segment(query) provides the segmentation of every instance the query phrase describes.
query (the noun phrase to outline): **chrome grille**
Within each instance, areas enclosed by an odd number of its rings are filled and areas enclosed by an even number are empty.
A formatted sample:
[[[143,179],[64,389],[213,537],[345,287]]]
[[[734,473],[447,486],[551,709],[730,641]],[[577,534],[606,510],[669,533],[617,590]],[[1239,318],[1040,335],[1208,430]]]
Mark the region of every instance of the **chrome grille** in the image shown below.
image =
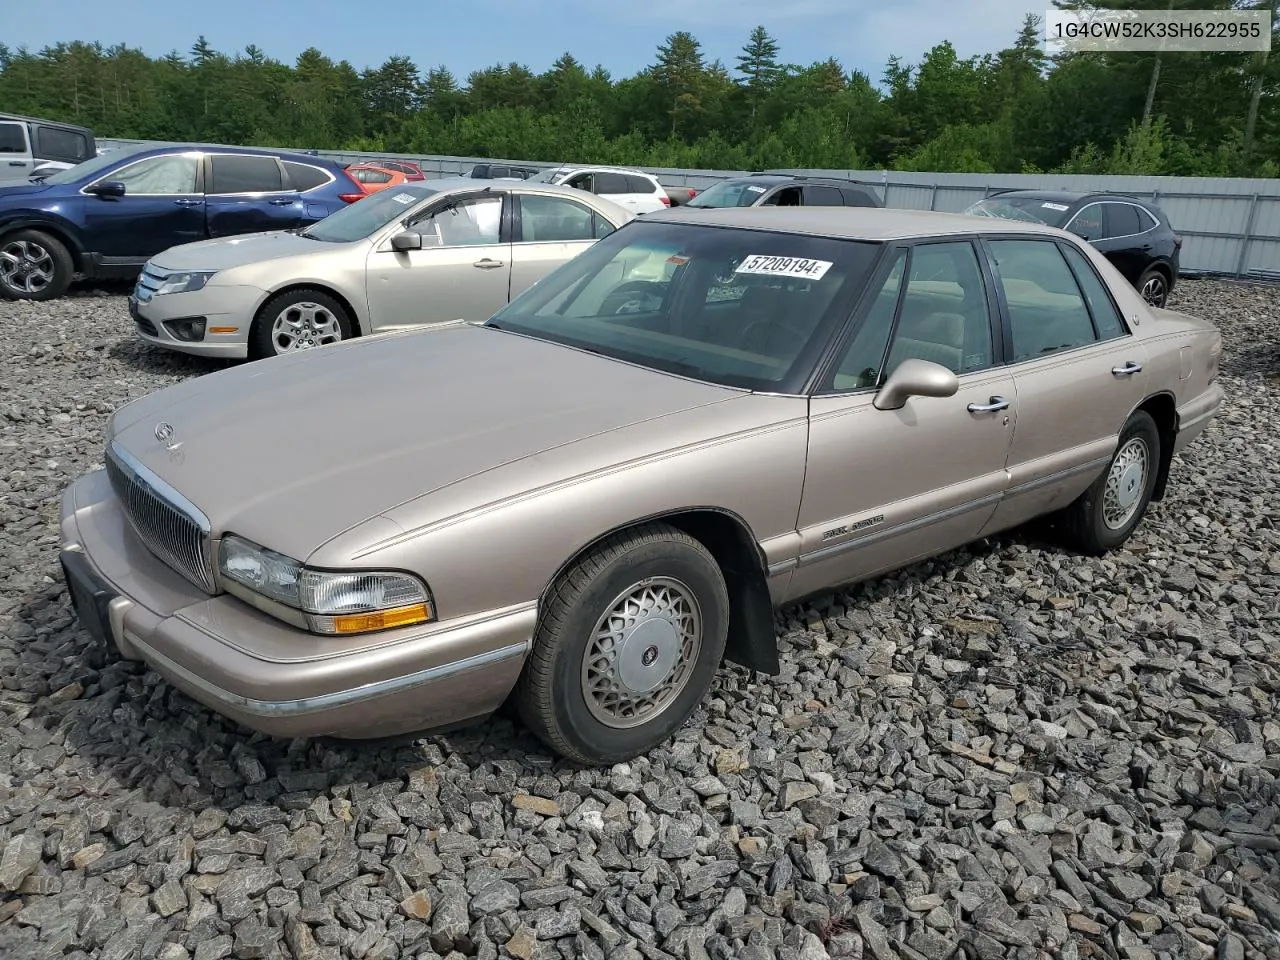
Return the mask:
[[[211,593],[216,590],[210,557],[209,522],[198,509],[113,442],[106,451],[105,462],[112,487],[136,533],[152,553],[194,584]]]
[[[135,288],[134,294],[139,303],[147,302],[154,296],[155,292],[169,278],[169,272],[153,267],[149,262],[144,267],[138,278]]]

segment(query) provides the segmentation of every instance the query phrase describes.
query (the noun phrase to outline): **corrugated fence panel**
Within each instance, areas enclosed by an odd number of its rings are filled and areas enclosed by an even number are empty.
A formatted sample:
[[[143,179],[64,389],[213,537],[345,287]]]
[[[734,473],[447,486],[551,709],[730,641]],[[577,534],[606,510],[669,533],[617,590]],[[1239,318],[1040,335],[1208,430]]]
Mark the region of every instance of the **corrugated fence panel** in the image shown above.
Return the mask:
[[[945,173],[914,171],[778,169],[766,172],[835,176],[859,180],[873,187],[888,207],[959,212],[996,190],[1025,188],[1124,193],[1157,202],[1175,229],[1185,237],[1180,261],[1186,274],[1224,274],[1280,280],[1280,179]],[[360,162],[379,158],[413,160],[431,177],[447,177],[467,173],[477,163],[508,163],[546,168],[568,162],[343,151],[315,151],[318,155],[344,162]],[[700,191],[723,179],[743,175],[751,171],[637,167],[655,176],[667,188],[692,187]],[[98,138],[102,148],[148,143],[144,141]],[[301,151],[307,148],[278,146],[274,149]]]

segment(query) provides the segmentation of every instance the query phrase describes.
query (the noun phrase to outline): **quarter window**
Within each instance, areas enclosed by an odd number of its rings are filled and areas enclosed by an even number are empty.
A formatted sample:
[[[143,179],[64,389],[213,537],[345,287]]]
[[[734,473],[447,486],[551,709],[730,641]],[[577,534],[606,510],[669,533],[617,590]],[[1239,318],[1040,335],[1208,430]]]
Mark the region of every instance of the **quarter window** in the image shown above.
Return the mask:
[[[200,156],[193,154],[171,154],[146,158],[105,175],[102,181],[119,181],[125,185],[127,195],[181,195],[195,193],[197,172]]]
[[[1057,244],[1050,240],[993,240],[988,243],[995,259],[1010,318],[1014,363],[1089,344],[1097,339],[1087,306],[1074,277]]]
[[[1084,254],[1070,246],[1064,246],[1063,251],[1075,274],[1089,307],[1095,327],[1101,339],[1107,340],[1127,334],[1120,314],[1092,265],[1088,263]]]
[[[283,189],[281,171],[276,158],[268,156],[213,155],[211,159],[212,169],[211,183],[207,194],[228,194],[278,192]]]
[[[563,198],[529,195],[520,197],[522,239],[527,242],[562,242],[594,239],[593,212],[581,204]]]
[[[323,185],[331,181],[328,173],[320,168],[307,164],[291,161],[284,161],[284,165],[292,187],[301,192],[310,190]]]
[[[26,134],[22,125],[17,123],[0,123],[0,154],[25,154],[27,150]]]
[[[978,258],[971,243],[964,241],[918,244],[910,252],[907,287],[900,306],[888,360],[882,372],[888,374],[906,359],[919,359],[940,364],[958,375],[991,367],[993,360],[993,342],[986,290]]]
[[[625,177],[628,187],[628,192],[643,194],[650,194],[655,192],[655,186],[648,178],[638,175],[628,175]]]
[[[876,207],[876,201],[869,192],[860,189],[852,188],[846,188],[841,191],[844,199],[844,205],[858,207]]]

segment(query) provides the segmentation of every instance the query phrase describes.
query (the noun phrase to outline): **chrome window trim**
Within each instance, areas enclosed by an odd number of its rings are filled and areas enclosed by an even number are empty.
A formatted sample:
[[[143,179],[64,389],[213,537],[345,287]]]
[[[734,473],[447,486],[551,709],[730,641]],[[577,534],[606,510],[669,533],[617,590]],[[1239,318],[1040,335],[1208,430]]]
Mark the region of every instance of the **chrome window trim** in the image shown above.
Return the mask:
[[[1074,213],[1061,229],[1069,231],[1070,226],[1084,211],[1093,206],[1101,206],[1107,204],[1118,204],[1130,206],[1137,208],[1139,212],[1139,218],[1144,213],[1151,217],[1154,222],[1153,226],[1137,233],[1103,237],[1099,237],[1096,241],[1086,240],[1091,243],[1101,241],[1119,240],[1142,236],[1155,230],[1163,225],[1163,221],[1142,204],[1127,200],[1095,200],[1087,203]],[[1103,220],[1105,225],[1107,216],[1103,210]]]

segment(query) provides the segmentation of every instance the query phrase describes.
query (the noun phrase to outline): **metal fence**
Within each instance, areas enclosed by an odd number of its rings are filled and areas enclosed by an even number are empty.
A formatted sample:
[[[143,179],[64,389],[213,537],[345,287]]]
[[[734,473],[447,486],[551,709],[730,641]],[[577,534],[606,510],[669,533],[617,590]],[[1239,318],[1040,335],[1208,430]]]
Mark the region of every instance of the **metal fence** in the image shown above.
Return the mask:
[[[1185,237],[1180,257],[1183,274],[1280,281],[1280,179],[1058,175],[994,175],[866,170],[787,170],[764,171],[845,177],[872,184],[887,207],[957,212],[998,190],[1027,188],[1120,193],[1153,201],[1163,209],[1176,231]],[[430,178],[467,174],[476,163],[514,163],[545,168],[565,162],[319,150],[316,154],[342,162],[360,162],[381,158],[410,160],[419,164]],[[753,171],[634,167],[656,176],[665,187],[704,189],[720,180]],[[115,148],[147,142],[98,138],[99,148]],[[300,151],[306,148],[284,146],[275,148]]]

